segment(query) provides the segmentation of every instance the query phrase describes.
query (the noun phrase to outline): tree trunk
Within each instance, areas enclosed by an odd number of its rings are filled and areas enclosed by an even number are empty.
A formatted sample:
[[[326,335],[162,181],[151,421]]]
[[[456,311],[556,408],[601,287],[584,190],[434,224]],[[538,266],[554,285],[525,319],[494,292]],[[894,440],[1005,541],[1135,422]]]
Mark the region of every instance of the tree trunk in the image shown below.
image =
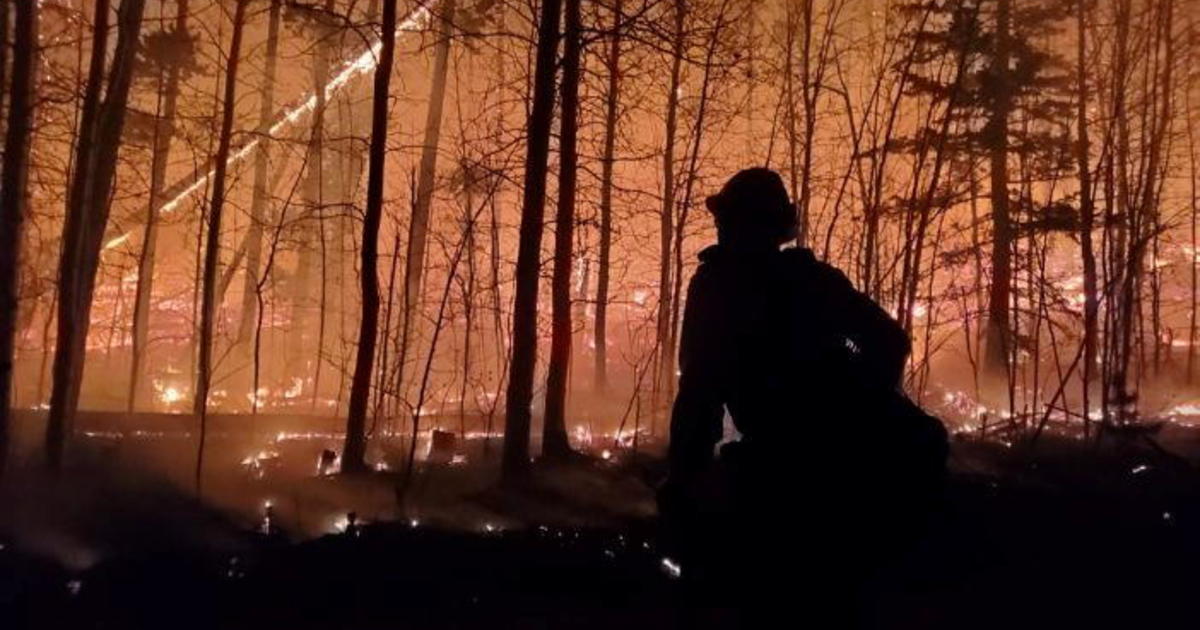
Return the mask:
[[[10,90],[8,96],[4,156],[0,178],[0,477],[4,472],[8,449],[13,373],[18,310],[20,252],[24,218],[27,212],[27,189],[36,79],[37,39],[37,10],[32,2],[16,2],[13,18],[13,52]],[[0,40],[0,45],[7,45],[7,37]],[[8,8],[6,3],[0,10],[7,14]]]
[[[1188,143],[1189,173],[1189,202],[1190,244],[1192,249],[1189,262],[1190,288],[1189,303],[1190,307],[1188,341],[1188,349],[1186,361],[1186,381],[1189,386],[1195,383],[1195,368],[1198,316],[1197,309],[1200,305],[1200,271],[1197,264],[1197,247],[1200,242],[1198,231],[1198,213],[1200,213],[1200,165],[1197,161],[1197,144],[1192,111],[1192,103],[1190,91],[1185,88],[1184,109],[1187,113],[1186,133]],[[1196,57],[1195,26],[1193,20],[1189,18],[1188,30],[1189,34],[1188,67],[1195,67]]]
[[[207,231],[202,279],[202,296],[199,338],[199,360],[194,401],[194,413],[199,417],[199,439],[195,475],[196,491],[200,494],[207,423],[208,397],[211,383],[214,322],[217,307],[216,280],[220,251],[220,232],[226,192],[225,184],[235,108],[237,77],[246,10],[249,0],[236,0],[232,34],[224,90],[222,116],[213,182],[213,192],[207,219]]]
[[[237,339],[239,344],[244,344],[251,340],[257,318],[258,297],[257,292],[261,264],[263,227],[267,214],[269,201],[268,178],[270,140],[268,136],[274,114],[274,93],[278,58],[281,0],[271,0],[268,21],[265,67],[259,94],[260,102],[258,126],[259,142],[255,155],[252,195],[249,222],[247,227],[245,263],[246,271],[241,303],[241,311]]]
[[[312,346],[314,310],[319,310],[314,297],[313,285],[318,279],[317,264],[323,264],[323,223],[325,160],[325,115],[327,103],[325,86],[328,82],[329,48],[334,37],[327,23],[334,10],[326,0],[325,14],[313,7],[311,16],[314,38],[311,73],[313,101],[312,115],[302,195],[305,211],[295,226],[297,242],[297,267],[290,290],[292,320],[290,330],[291,341],[285,349],[285,361],[289,373],[300,382],[302,391],[306,382],[318,375],[311,361],[315,354],[319,365],[320,349]]]
[[[179,64],[172,64],[165,77],[159,76],[160,106],[155,123],[154,140],[149,198],[141,251],[139,255],[137,281],[134,307],[129,389],[127,396],[127,411],[132,413],[136,407],[142,384],[141,377],[147,344],[158,231],[157,215],[164,202],[165,179],[174,132],[180,77]],[[185,33],[187,29],[188,11],[188,0],[180,0],[177,4],[174,29],[177,34]]]
[[[8,85],[7,81],[8,77],[8,55],[11,45],[9,39],[10,18],[9,3],[0,4],[0,119],[4,119],[5,105],[6,97],[11,95],[4,93],[4,87]]]
[[[350,393],[345,442],[342,457],[342,471],[352,473],[365,472],[365,432],[373,358],[375,353],[380,301],[377,273],[378,240],[382,215],[387,133],[389,92],[395,45],[396,17],[396,0],[385,0],[383,5],[380,58],[375,70],[369,155],[367,193],[361,249],[361,266],[360,277],[362,297],[362,310],[355,366]]]
[[[404,369],[415,328],[420,318],[416,317],[420,302],[432,198],[436,182],[436,169],[449,63],[449,55],[454,29],[453,23],[456,0],[447,0],[440,8],[429,99],[416,189],[406,251],[400,353],[396,373],[397,395],[402,395]]]
[[[1077,44],[1077,141],[1076,146],[1077,164],[1080,192],[1080,242],[1083,271],[1084,297],[1084,326],[1082,382],[1082,403],[1084,418],[1084,438],[1088,436],[1090,424],[1090,400],[1092,376],[1096,361],[1098,330],[1098,307],[1096,259],[1092,239],[1095,212],[1089,162],[1090,150],[1087,115],[1088,99],[1088,81],[1086,73],[1086,3],[1078,2],[1076,8]]]
[[[797,26],[796,11],[796,2],[785,2],[784,33],[786,40],[784,54],[784,98],[786,102],[785,120],[788,149],[788,161],[789,191],[792,202],[796,204],[797,219],[801,219],[802,208],[798,205],[799,199],[799,145],[796,127],[795,78],[795,43]]]
[[[1011,0],[998,0],[993,79],[1002,83],[993,88],[996,95],[991,105],[990,119],[985,130],[986,141],[989,149],[993,239],[992,257],[993,271],[989,298],[985,363],[985,372],[993,382],[1008,377],[1011,348],[1010,329],[1010,307],[1012,278],[1011,253],[1013,233],[1009,214],[1008,169],[1008,127],[1011,108],[1011,94],[1007,85],[1010,74],[1009,60]]]
[[[467,413],[466,402],[470,385],[474,357],[472,355],[472,336],[476,323],[475,297],[477,290],[476,233],[476,218],[472,211],[473,205],[473,180],[468,178],[465,188],[464,218],[466,267],[466,277],[462,282],[461,298],[464,311],[464,323],[462,365],[462,378],[459,393],[460,440],[466,440],[466,417]]]
[[[560,88],[561,123],[560,130],[560,155],[558,201],[555,223],[554,264],[552,282],[552,335],[548,367],[545,413],[543,432],[543,455],[549,458],[565,458],[571,453],[565,425],[565,407],[570,363],[572,327],[571,314],[571,290],[573,230],[575,218],[577,166],[578,158],[576,146],[579,93],[581,42],[580,0],[565,0],[563,75]]]
[[[123,0],[118,13],[117,41],[107,81],[104,76],[109,6],[108,0],[97,0],[94,24],[93,51],[79,124],[74,169],[68,194],[59,267],[60,289],[57,336],[53,372],[53,383],[45,441],[47,464],[53,472],[61,469],[67,441],[72,433],[82,376],[94,283],[110,207],[110,199],[144,7],[144,0]]]
[[[538,292],[541,246],[544,218],[547,166],[553,113],[558,33],[562,0],[542,0],[536,51],[536,62],[531,109],[529,114],[521,220],[516,270],[512,336],[512,353],[506,399],[505,437],[502,460],[502,478],[510,483],[527,474],[529,467],[529,444],[534,373],[537,353],[537,336]]]
[[[686,231],[692,203],[694,187],[698,179],[701,166],[700,157],[710,99],[710,87],[713,81],[714,61],[726,21],[726,15],[729,1],[722,3],[707,43],[700,91],[691,138],[692,145],[690,151],[685,148],[685,160],[688,164],[684,177],[684,189],[678,221],[675,226],[673,250],[674,264],[671,293],[677,298],[671,303],[671,315],[665,355],[675,359],[682,307],[684,260],[683,254]],[[669,405],[674,391],[675,376],[673,369],[667,380],[667,401]],[[651,435],[657,429],[657,415],[651,417]]]
[[[813,0],[803,0],[802,12],[803,44],[801,65],[802,93],[804,101],[804,111],[805,141],[803,147],[800,187],[798,197],[793,198],[797,211],[797,244],[803,248],[807,245],[808,226],[810,221],[811,173],[813,138],[816,119],[815,105],[819,86],[813,85],[811,60],[812,52]]]
[[[684,0],[674,0],[674,25],[671,74],[667,104],[667,112],[663,161],[663,196],[660,217],[660,250],[659,297],[656,338],[660,356],[657,384],[670,390],[674,380],[674,352],[669,346],[671,315],[671,258],[675,200],[674,196],[675,176],[674,169],[675,149],[679,104],[679,91],[684,50],[684,22],[686,7]],[[658,414],[657,403],[651,413]]]
[[[608,59],[608,82],[606,100],[605,124],[600,196],[599,253],[595,310],[594,335],[595,352],[594,357],[594,390],[597,395],[606,394],[608,387],[607,358],[607,310],[609,298],[612,234],[612,196],[614,176],[615,148],[620,96],[620,56],[622,8],[622,0],[615,0],[613,8],[613,22]]]
[[[1161,192],[1159,185],[1160,167],[1169,157],[1164,150],[1170,128],[1172,72],[1174,64],[1173,29],[1173,3],[1164,1],[1161,9],[1163,13],[1156,15],[1158,32],[1153,47],[1164,46],[1165,54],[1160,77],[1150,77],[1148,81],[1160,80],[1160,110],[1155,121],[1151,112],[1151,136],[1143,148],[1147,153],[1139,190],[1134,191],[1136,198],[1129,208],[1129,229],[1127,259],[1122,284],[1118,334],[1120,347],[1114,372],[1114,393],[1120,400],[1118,417],[1122,423],[1131,419],[1130,414],[1136,412],[1136,383],[1132,392],[1129,386],[1129,367],[1135,335],[1140,346],[1144,334],[1132,330],[1135,316],[1142,324],[1141,293],[1141,279],[1145,271],[1144,259],[1148,242],[1154,238]],[[1147,92],[1154,88],[1146,87]]]

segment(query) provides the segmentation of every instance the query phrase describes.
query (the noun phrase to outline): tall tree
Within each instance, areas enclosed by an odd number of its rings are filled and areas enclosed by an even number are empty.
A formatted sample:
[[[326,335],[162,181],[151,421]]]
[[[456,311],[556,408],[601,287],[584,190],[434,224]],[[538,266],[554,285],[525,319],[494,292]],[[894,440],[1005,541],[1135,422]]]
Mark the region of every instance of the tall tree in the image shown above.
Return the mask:
[[[659,293],[656,337],[659,359],[658,385],[666,389],[666,398],[670,399],[675,377],[675,353],[670,343],[672,303],[671,286],[671,259],[675,206],[675,152],[679,111],[679,96],[685,47],[685,33],[684,28],[687,5],[685,0],[673,0],[673,23],[670,80],[668,86],[665,137],[662,166],[663,172],[663,190],[660,214],[660,244]]]
[[[325,184],[329,175],[326,160],[326,114],[328,104],[326,86],[329,82],[330,59],[337,32],[334,26],[336,17],[334,0],[324,0],[323,4],[295,5],[293,16],[301,20],[313,39],[311,73],[313,104],[304,178],[301,189],[305,212],[294,227],[297,253],[297,266],[290,283],[291,334],[292,338],[285,351],[285,360],[290,372],[303,389],[305,383],[311,381],[314,402],[319,384],[325,316],[327,258],[325,232]],[[317,332],[313,340],[314,314]]]
[[[281,0],[270,0],[264,70],[259,95],[259,118],[256,132],[259,136],[259,143],[255,151],[252,195],[249,222],[247,227],[245,260],[246,272],[242,296],[241,315],[237,339],[240,344],[246,344],[252,337],[256,322],[258,301],[257,289],[262,258],[263,227],[266,220],[269,201],[268,177],[270,141],[268,137],[274,114],[274,97],[278,58]]]
[[[537,350],[538,291],[550,136],[553,116],[556,58],[562,0],[542,0],[536,46],[536,61],[533,85],[532,104],[528,117],[523,196],[516,271],[512,335],[512,350],[506,399],[506,420],[501,474],[506,481],[516,481],[528,472],[532,396]]]
[[[446,0],[438,10],[437,39],[434,50],[434,63],[412,216],[410,221],[405,263],[400,356],[397,365],[397,391],[402,394],[404,369],[417,319],[416,314],[419,307],[432,200],[436,179],[436,168],[439,148],[451,44],[454,33],[456,0]]]
[[[0,5],[0,119],[4,119],[5,96],[8,96],[3,89],[7,84],[8,60],[9,49],[10,45],[9,40],[9,33],[11,14],[8,3]]]
[[[193,42],[187,28],[189,9],[188,0],[178,0],[173,29],[160,31],[147,38],[143,45],[143,67],[152,69],[158,90],[154,128],[149,199],[138,266],[137,281],[134,305],[132,342],[127,411],[133,412],[140,393],[141,377],[147,346],[149,321],[158,236],[158,215],[165,201],[165,179],[173,138],[180,83],[194,70],[193,54]]]
[[[383,0],[380,55],[375,69],[372,105],[371,137],[369,151],[367,195],[362,235],[360,284],[362,295],[362,310],[355,366],[350,393],[345,442],[342,457],[342,471],[350,473],[365,472],[366,421],[369,399],[371,375],[377,337],[380,301],[377,272],[378,242],[382,213],[386,152],[389,92],[395,45],[396,19],[396,0]]]
[[[595,391],[598,395],[606,393],[608,386],[607,351],[607,317],[609,296],[613,221],[612,216],[616,135],[619,111],[621,70],[620,66],[621,54],[622,0],[615,0],[613,7],[613,20],[608,52],[607,64],[608,76],[605,106],[605,119],[599,211],[599,253],[594,325],[595,361],[594,367]]]
[[[236,108],[236,89],[246,10],[249,0],[235,0],[233,27],[225,77],[222,114],[213,180],[213,190],[207,218],[204,260],[202,276],[202,295],[199,336],[199,358],[193,411],[199,417],[199,440],[195,473],[196,492],[201,490],[203,460],[206,438],[208,403],[213,368],[212,364],[214,321],[218,298],[216,288],[217,267],[219,262],[221,225],[226,195],[226,178],[230,152],[233,121]]]
[[[30,154],[30,146],[34,117],[38,23],[37,8],[33,2],[15,2],[13,17],[13,49],[10,85],[7,102],[7,113],[3,163],[0,169],[0,476],[3,475],[8,450],[13,371],[18,311],[19,271],[24,220],[28,210],[27,188]],[[0,12],[8,13],[9,7],[7,2],[0,7]],[[7,38],[3,39],[0,46],[8,46]]]
[[[558,197],[555,224],[554,261],[552,281],[552,337],[548,364],[546,400],[543,433],[543,453],[545,457],[562,459],[571,453],[565,423],[565,410],[571,351],[572,322],[571,317],[571,284],[578,156],[576,147],[579,100],[581,41],[580,0],[565,0],[564,50],[562,63],[563,75],[560,87],[560,156]]]
[[[122,0],[118,13],[117,39],[106,81],[105,70],[110,6],[108,0],[96,0],[92,53],[78,126],[73,172],[67,196],[66,211],[59,265],[58,331],[53,368],[53,381],[45,442],[48,467],[56,471],[61,468],[68,439],[72,433],[82,379],[87,336],[96,274],[111,202],[111,193],[144,10],[144,0]]]
[[[904,226],[900,234],[903,264],[898,297],[901,320],[910,325],[921,255],[933,211],[940,211],[956,194],[953,185],[941,186],[937,180],[943,165],[963,164],[974,169],[974,154],[985,156],[989,172],[992,232],[992,274],[988,293],[983,371],[992,396],[1010,383],[1010,365],[1015,352],[1013,329],[1013,259],[1018,225],[1011,215],[1009,163],[1015,145],[1028,164],[1039,163],[1040,175],[1057,174],[1064,156],[1061,127],[1073,115],[1063,95],[1062,60],[1045,44],[1063,16],[1063,7],[1055,2],[1030,0],[1015,7],[1011,0],[973,0],[959,3],[914,2],[903,6],[906,13],[920,15],[921,24],[912,34],[912,58],[898,61],[909,95],[931,99],[930,107],[947,108],[934,130],[930,125],[937,117],[931,108],[913,137],[904,142],[917,156],[908,199],[902,200]],[[1017,114],[1022,125],[1010,126],[1010,119]]]
[[[1084,0],[1077,0],[1075,4],[1077,37],[1076,74],[1076,121],[1077,127],[1076,152],[1079,186],[1079,204],[1080,218],[1079,235],[1083,273],[1084,299],[1084,327],[1082,379],[1082,405],[1084,416],[1084,433],[1086,438],[1090,420],[1090,390],[1097,356],[1098,330],[1098,285],[1096,261],[1092,235],[1095,221],[1095,213],[1090,162],[1090,144],[1088,122],[1089,88],[1086,66],[1087,48],[1087,27],[1086,14],[1088,2]]]
[[[1011,0],[997,0],[996,21],[994,36],[995,42],[992,58],[990,111],[984,132],[984,142],[987,148],[990,165],[990,196],[993,232],[992,253],[992,275],[989,296],[985,356],[986,373],[993,379],[1007,377],[1012,349],[1010,334],[1010,304],[1012,289],[1012,265],[1013,229],[1009,211],[1008,169],[1009,147],[1009,118],[1011,113],[1014,87],[1011,83],[1010,54]]]
[[[1129,197],[1123,223],[1126,234],[1123,265],[1114,334],[1116,346],[1110,386],[1119,422],[1131,421],[1137,410],[1137,383],[1129,383],[1135,344],[1141,345],[1144,334],[1141,330],[1142,306],[1141,295],[1147,249],[1157,238],[1162,179],[1169,156],[1167,149],[1168,135],[1171,128],[1173,72],[1175,64],[1173,17],[1174,3],[1164,0],[1153,6],[1152,34],[1149,47],[1153,62],[1149,64],[1142,84],[1143,96],[1150,105],[1142,109],[1143,140],[1137,162],[1140,168],[1134,177],[1126,177]]]

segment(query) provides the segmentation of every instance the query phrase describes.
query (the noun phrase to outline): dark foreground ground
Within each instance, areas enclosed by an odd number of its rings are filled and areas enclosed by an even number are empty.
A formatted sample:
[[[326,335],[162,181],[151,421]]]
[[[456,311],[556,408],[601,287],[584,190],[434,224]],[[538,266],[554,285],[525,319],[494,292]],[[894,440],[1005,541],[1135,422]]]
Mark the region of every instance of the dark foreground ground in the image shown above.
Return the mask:
[[[92,538],[108,540],[103,552],[89,552],[83,537],[38,525],[27,504],[21,518],[0,515],[0,628],[514,628],[735,627],[732,603],[676,574],[664,562],[653,519],[635,509],[613,510],[604,490],[652,475],[654,461],[622,465],[595,460],[576,463],[569,469],[539,469],[540,479],[574,478],[570,487],[544,482],[519,493],[474,488],[456,496],[469,520],[431,509],[414,521],[414,506],[363,527],[312,538],[255,532],[255,524],[227,509],[203,508],[187,497],[144,488],[154,508],[134,507],[101,484],[72,501],[106,513],[91,529]],[[1200,480],[1193,462],[1131,440],[1095,447],[1044,439],[1032,457],[1019,448],[956,442],[952,476],[942,511],[917,546],[872,577],[856,611],[878,628],[1187,628],[1200,626]],[[849,628],[851,617],[816,620],[804,597],[821,577],[802,566],[779,566],[765,561],[763,569],[795,596],[779,603],[779,627]],[[4,505],[37,498],[41,485],[14,489],[10,480]],[[803,519],[802,502],[784,498],[780,518]]]

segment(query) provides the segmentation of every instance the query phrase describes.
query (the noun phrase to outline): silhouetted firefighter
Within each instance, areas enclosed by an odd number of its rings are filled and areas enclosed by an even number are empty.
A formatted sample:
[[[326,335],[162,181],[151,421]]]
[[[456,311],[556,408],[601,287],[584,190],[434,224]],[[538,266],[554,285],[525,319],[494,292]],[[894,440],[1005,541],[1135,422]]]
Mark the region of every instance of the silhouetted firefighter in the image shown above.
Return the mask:
[[[763,167],[738,172],[707,204],[717,226],[719,243],[704,250],[688,291],[680,355],[681,379],[671,422],[670,475],[659,496],[668,539],[683,561],[683,572],[749,587],[750,596],[765,596],[776,588],[792,594],[782,599],[796,605],[796,582],[776,578],[781,565],[824,586],[802,589],[822,610],[848,594],[869,568],[914,532],[939,494],[946,456],[946,430],[907,399],[899,388],[910,343],[899,324],[872,300],[855,290],[843,274],[802,247],[780,249],[796,236],[796,214],[779,175]],[[714,451],[721,438],[725,409],[743,437]]]

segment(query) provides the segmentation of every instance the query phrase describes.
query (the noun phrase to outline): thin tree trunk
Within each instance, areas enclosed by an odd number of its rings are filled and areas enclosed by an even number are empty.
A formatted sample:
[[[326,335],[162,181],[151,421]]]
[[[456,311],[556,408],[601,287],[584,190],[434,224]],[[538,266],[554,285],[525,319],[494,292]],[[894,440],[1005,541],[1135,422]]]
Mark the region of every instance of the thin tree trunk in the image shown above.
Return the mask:
[[[615,149],[620,96],[620,72],[622,0],[615,0],[613,8],[613,22],[608,59],[608,79],[606,99],[605,124],[600,196],[599,253],[595,310],[594,333],[595,352],[594,357],[594,390],[597,395],[606,394],[608,387],[607,354],[607,317],[610,279],[613,211],[612,195],[614,180]]]
[[[165,178],[173,139],[181,70],[178,63],[172,63],[164,75],[159,77],[159,105],[154,132],[154,150],[151,167],[150,196],[139,259],[134,309],[129,385],[127,397],[127,411],[133,413],[137,404],[142,383],[141,374],[146,355],[158,231],[157,213],[164,202]],[[176,35],[186,33],[189,8],[187,0],[178,0],[174,28]]]
[[[107,51],[109,0],[97,0],[94,10],[92,52],[77,125],[77,137],[63,229],[63,244],[60,251],[58,327],[52,373],[52,387],[45,445],[48,465],[55,471],[61,466],[66,437],[71,431],[77,399],[78,380],[82,375],[83,352],[74,348],[84,345],[75,340],[81,335],[86,336],[87,322],[77,322],[81,278],[79,266],[83,257],[86,218],[82,204],[92,185],[92,168],[98,113],[104,80],[105,54],[96,51]]]
[[[553,115],[557,43],[562,0],[543,0],[539,20],[532,102],[527,124],[528,129],[521,219],[516,270],[512,338],[512,353],[506,399],[505,438],[502,459],[502,478],[508,482],[517,481],[529,471],[529,446],[533,384],[537,350],[538,290],[550,137]]]
[[[261,264],[263,226],[267,216],[269,200],[268,179],[270,140],[268,136],[274,114],[274,94],[278,59],[281,0],[270,0],[265,57],[265,67],[259,94],[260,102],[258,126],[259,142],[255,156],[251,205],[246,237],[246,248],[245,261],[246,271],[241,303],[241,312],[237,339],[239,344],[244,344],[252,338],[257,320],[259,275]]]
[[[795,43],[797,26],[796,21],[795,2],[787,1],[785,5],[785,13],[784,24],[786,41],[784,58],[784,91],[786,103],[785,119],[788,148],[788,168],[790,196],[794,204],[799,202],[799,180],[798,153],[799,145],[796,127],[795,80]],[[798,220],[801,209],[797,204],[796,208]]]
[[[545,413],[543,432],[543,455],[549,458],[565,458],[571,453],[565,425],[565,409],[568,373],[570,365],[572,324],[571,317],[571,287],[573,232],[575,218],[577,166],[578,158],[576,146],[579,93],[581,42],[580,0],[565,0],[563,75],[560,88],[560,105],[561,109],[559,185],[556,217],[552,285],[552,335],[548,367]]]
[[[720,40],[720,36],[725,27],[728,1],[724,1],[721,5],[707,43],[700,91],[691,138],[692,145],[690,151],[685,148],[685,158],[688,164],[684,179],[684,191],[680,204],[681,208],[673,237],[674,272],[671,279],[672,283],[671,294],[678,297],[683,295],[683,284],[684,260],[683,253],[685,236],[693,198],[693,191],[701,167],[700,156],[710,98],[710,88],[713,80],[714,60]],[[663,356],[676,357],[680,318],[683,304],[681,297],[672,301],[669,332],[666,341],[666,350]],[[668,402],[673,394],[675,378],[673,370],[667,381]],[[651,423],[652,429],[656,427],[656,416]]]
[[[421,300],[421,289],[424,272],[432,198],[436,182],[436,171],[449,63],[449,55],[454,29],[453,23],[457,0],[447,0],[438,10],[439,17],[430,92],[418,176],[406,250],[400,348],[396,373],[397,395],[402,395],[405,363],[418,320],[416,316]]]
[[[1077,43],[1077,139],[1076,148],[1080,195],[1080,243],[1083,268],[1084,298],[1084,351],[1082,373],[1082,394],[1084,437],[1088,436],[1090,425],[1090,405],[1091,383],[1097,352],[1098,324],[1098,306],[1096,261],[1092,239],[1095,210],[1094,206],[1091,173],[1089,164],[1090,148],[1087,117],[1088,97],[1089,93],[1085,62],[1086,58],[1086,3],[1078,1],[1076,9]]]
[[[380,302],[377,273],[378,240],[382,215],[385,170],[389,93],[395,46],[396,18],[396,0],[384,0],[382,20],[380,58],[375,70],[369,155],[367,194],[361,248],[361,264],[360,277],[362,297],[362,312],[354,374],[350,393],[345,442],[342,457],[342,471],[352,473],[365,472],[365,432],[371,376],[376,343]]]
[[[1003,83],[993,88],[995,95],[985,133],[989,152],[991,182],[990,197],[992,208],[993,236],[992,260],[993,264],[992,282],[990,291],[985,356],[985,371],[991,379],[1007,378],[1009,371],[1009,356],[1011,352],[1009,305],[1011,297],[1012,274],[1011,253],[1013,234],[1009,213],[1008,170],[1007,162],[1009,150],[1008,127],[1011,108],[1011,93],[1007,85],[1010,74],[1009,63],[1011,0],[997,0],[996,39],[994,58],[994,79]]]
[[[295,192],[298,179],[283,204],[278,218],[273,228],[266,260],[254,286],[254,292],[256,303],[256,317],[253,330],[251,402],[251,414],[256,416],[262,401],[259,395],[259,388],[262,364],[262,332],[265,315],[264,293],[266,284],[270,279],[279,250],[281,235],[287,223],[287,212]],[[306,166],[309,154],[305,152],[303,161],[300,167],[301,173]]]
[[[60,284],[58,332],[53,370],[53,384],[45,441],[47,464],[53,472],[61,469],[67,442],[73,431],[74,418],[78,405],[96,272],[110,207],[110,199],[128,96],[131,84],[145,0],[123,0],[118,13],[118,36],[107,81],[103,79],[107,41],[109,0],[97,0],[93,42],[93,52],[79,125],[79,140],[76,147],[75,166],[68,195],[59,268]]]
[[[313,74],[314,80],[314,93],[318,96],[314,113],[314,135],[316,164],[320,166],[314,181],[316,205],[315,221],[319,260],[319,283],[317,307],[317,335],[313,360],[310,412],[315,409],[320,390],[326,330],[328,291],[328,256],[325,226],[325,184],[329,175],[326,171],[325,115],[328,105],[325,88],[328,80],[332,43],[335,39],[337,31],[327,21],[336,12],[335,0],[325,0],[325,16],[321,16],[320,37]]]
[[[468,181],[466,188],[465,213],[465,231],[467,264],[466,277],[463,282],[461,299],[463,304],[464,314],[462,369],[462,378],[459,395],[460,440],[466,440],[466,401],[470,385],[473,361],[472,350],[472,336],[476,323],[475,297],[477,288],[477,266],[475,254],[476,244],[476,219],[470,212],[473,206],[472,181]],[[462,128],[460,107],[460,129]]]
[[[678,121],[679,91],[684,50],[684,24],[686,5],[685,0],[674,0],[674,23],[671,73],[667,103],[667,112],[663,161],[663,196],[660,214],[660,242],[659,299],[657,314],[657,345],[660,351],[659,368],[656,391],[661,387],[671,389],[675,376],[673,351],[667,342],[670,335],[671,315],[671,264],[672,238],[674,233],[675,187],[674,156]],[[659,411],[656,399],[652,412],[656,417]]]
[[[377,362],[381,367],[375,376],[376,390],[371,414],[377,419],[381,416],[381,412],[384,408],[387,374],[387,367],[389,363],[388,345],[387,340],[391,338],[391,329],[395,281],[399,258],[400,244],[400,233],[398,229],[394,231],[386,290],[387,300],[382,306],[383,328],[381,332],[381,337],[385,342],[377,344],[379,357]]]
[[[13,372],[18,311],[20,254],[24,220],[27,212],[27,188],[32,128],[34,118],[38,27],[36,6],[30,2],[17,2],[14,7],[13,24],[13,52],[10,89],[8,95],[4,156],[0,178],[0,477],[4,472],[8,451]],[[6,2],[0,9],[6,15],[9,9]],[[0,40],[0,46],[7,46],[6,37]]]
[[[815,127],[815,105],[818,87],[812,84],[812,69],[811,65],[812,45],[813,0],[803,0],[802,12],[803,32],[803,47],[801,65],[802,90],[804,102],[804,114],[805,136],[799,195],[792,200],[796,205],[798,215],[797,244],[804,248],[807,244],[807,235],[810,218],[809,214],[811,193],[811,172],[813,141],[813,135]]]
[[[5,120],[5,111],[6,97],[12,96],[4,92],[4,87],[8,85],[7,81],[8,77],[9,63],[8,55],[11,44],[9,32],[10,24],[10,17],[9,3],[5,2],[0,5],[0,120]]]
[[[212,198],[207,218],[207,231],[202,279],[202,292],[199,339],[199,359],[193,411],[199,418],[199,437],[195,473],[195,483],[197,494],[202,492],[202,474],[207,425],[208,397],[211,384],[214,323],[217,307],[216,280],[220,251],[220,234],[226,191],[226,171],[230,150],[239,63],[246,9],[250,0],[236,0],[231,41],[224,87],[223,108],[214,175]]]
[[[326,3],[327,15],[314,10],[311,17],[316,40],[313,46],[311,76],[314,101],[308,145],[307,171],[304,177],[303,195],[306,210],[297,223],[297,266],[291,287],[292,322],[289,332],[292,337],[285,350],[285,361],[293,378],[299,380],[302,392],[305,381],[315,373],[310,359],[315,355],[319,358],[320,351],[311,346],[314,308],[313,289],[321,246],[319,242],[324,201],[325,153],[324,139],[325,115],[327,103],[325,86],[328,82],[329,48],[333,36],[326,23],[333,8]]]
[[[1197,145],[1193,118],[1194,114],[1190,97],[1191,91],[1185,87],[1185,106],[1187,125],[1186,130],[1188,142],[1190,206],[1189,211],[1191,251],[1189,261],[1190,283],[1190,308],[1186,376],[1188,385],[1195,384],[1195,367],[1198,317],[1197,309],[1200,296],[1200,271],[1197,264],[1198,228],[1198,213],[1200,213],[1200,170],[1197,163]],[[1190,18],[1188,27],[1189,37],[1188,58],[1190,67],[1194,67],[1196,59],[1195,24]]]

